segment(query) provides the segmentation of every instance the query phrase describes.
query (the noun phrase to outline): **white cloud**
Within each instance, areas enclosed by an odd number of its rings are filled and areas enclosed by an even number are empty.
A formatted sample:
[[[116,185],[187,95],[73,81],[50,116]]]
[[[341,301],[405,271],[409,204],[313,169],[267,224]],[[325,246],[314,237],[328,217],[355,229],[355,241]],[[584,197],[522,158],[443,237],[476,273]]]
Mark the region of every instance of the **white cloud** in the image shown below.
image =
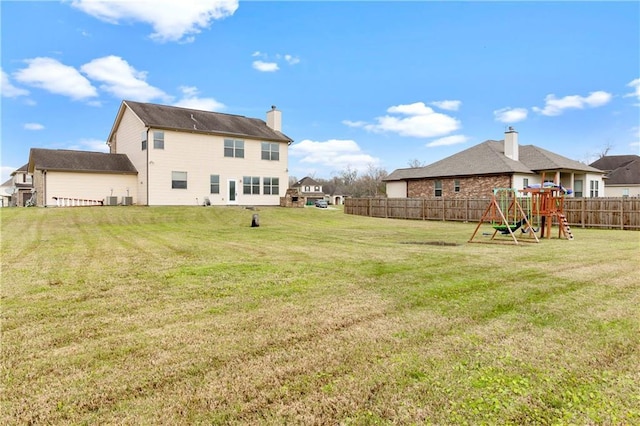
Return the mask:
[[[252,63],[253,68],[259,71],[264,72],[274,72],[279,70],[279,67],[277,63],[273,62],[266,62],[259,60],[257,60]]]
[[[575,95],[566,96],[560,99],[556,98],[554,94],[550,94],[545,97],[545,108],[533,107],[533,110],[543,115],[550,116],[556,116],[562,114],[565,109],[583,109],[586,107],[598,107],[607,104],[612,98],[612,94],[602,91],[595,91],[597,92],[592,92],[586,97]]]
[[[425,138],[442,136],[457,130],[460,128],[460,122],[456,119],[445,114],[433,112],[433,109],[427,106],[422,102],[417,103],[393,106],[387,109],[387,113],[405,115],[409,117],[399,117],[387,115],[376,118],[377,123],[371,124],[362,122],[344,121],[342,122],[352,127],[361,127],[368,131],[379,133],[384,132],[396,133],[402,136],[418,137]]]
[[[632,88],[635,90],[631,93],[625,94],[624,97],[635,97],[639,102],[640,100],[640,78],[633,80],[629,83],[628,82],[627,86]]]
[[[300,59],[291,55],[287,54],[285,54],[284,57],[285,61],[290,65],[294,65],[299,63],[300,61]]]
[[[105,152],[109,152],[109,146],[107,145],[105,140],[97,139],[82,139],[76,144],[72,144],[63,149],[90,151]]]
[[[289,65],[293,66],[299,63],[300,59],[290,54],[277,54],[273,55],[275,59],[271,59],[271,56],[265,52],[255,51],[251,56],[255,58],[261,58],[252,62],[252,67],[255,69],[262,72],[274,72],[280,70],[280,63],[285,62]]]
[[[217,101],[213,98],[201,98],[197,96],[199,92],[196,87],[184,86],[180,87],[183,95],[179,102],[174,103],[174,106],[209,111],[223,111],[226,107],[224,104]]]
[[[92,79],[103,83],[100,88],[112,94],[117,98],[134,100],[143,102],[147,102],[154,99],[160,99],[167,101],[171,98],[161,90],[150,85],[146,81],[147,72],[138,71],[120,57],[111,55],[93,60],[81,67],[82,72]]]
[[[143,22],[151,25],[154,31],[151,35],[152,39],[160,42],[175,41],[190,42],[194,40],[194,35],[209,27],[212,21],[223,19],[234,14],[238,7],[238,0],[183,0],[179,1],[171,0],[139,0],[133,1],[115,0],[73,0],[70,5],[96,18],[109,23],[116,24],[123,22]]]
[[[70,97],[75,100],[83,100],[94,97],[98,95],[96,88],[83,76],[73,67],[65,65],[54,59],[45,57],[40,57],[32,59],[26,60],[29,66],[14,73],[14,77],[19,81],[25,84],[40,88],[52,93]]]
[[[0,69],[1,79],[0,83],[0,87],[1,95],[4,97],[12,98],[21,96],[25,96],[29,94],[29,91],[13,86],[10,81],[8,75],[4,71]]]
[[[440,138],[426,144],[426,147],[448,146],[452,145],[461,144],[466,142],[470,139],[466,136],[462,135],[452,135],[446,137]]]
[[[45,128],[42,124],[36,123],[25,123],[23,127],[27,130],[32,130],[36,131],[38,130],[42,130]]]
[[[442,101],[436,101],[429,103],[441,109],[446,110],[453,111],[457,111],[462,103],[461,101],[457,100],[446,100]]]
[[[341,122],[349,127],[353,127],[357,128],[366,126],[368,124],[364,121],[358,121],[344,120]]]
[[[322,142],[316,141],[312,141],[307,139],[292,145],[289,149],[289,156],[301,158],[300,162],[312,165],[319,165],[334,171],[343,170],[349,167],[356,170],[365,170],[371,165],[377,165],[381,162],[379,159],[363,152],[356,142],[352,140],[340,140],[334,139]]]
[[[526,119],[529,111],[525,108],[512,108],[508,107],[497,110],[493,112],[495,120],[504,123],[514,123],[522,121]]]

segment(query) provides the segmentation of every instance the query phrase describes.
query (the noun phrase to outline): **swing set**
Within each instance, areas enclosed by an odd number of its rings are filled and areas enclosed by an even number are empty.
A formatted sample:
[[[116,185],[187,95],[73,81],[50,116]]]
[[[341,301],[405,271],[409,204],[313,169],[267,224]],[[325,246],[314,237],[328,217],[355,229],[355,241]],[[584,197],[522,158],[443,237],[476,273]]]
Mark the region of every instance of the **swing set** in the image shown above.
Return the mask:
[[[535,217],[539,217],[539,212],[535,211],[532,198],[524,197],[519,198],[517,195],[517,190],[513,188],[495,188],[493,191],[491,202],[483,214],[469,242],[479,242],[474,240],[477,233],[483,223],[490,223],[494,230],[490,240],[493,240],[500,232],[500,235],[510,235],[514,243],[518,244],[519,242],[516,236],[516,231],[521,228],[521,232],[527,235],[536,242],[540,242],[530,221]]]
[[[491,236],[491,241],[498,235],[510,235],[514,243],[518,244],[515,231],[521,228],[522,234],[527,234],[536,242],[540,242],[536,234],[540,230],[540,238],[551,238],[551,229],[554,219],[558,225],[558,238],[564,237],[570,241],[574,238],[563,210],[564,206],[564,195],[571,192],[558,183],[558,177],[552,182],[545,181],[545,176],[543,172],[542,177],[543,184],[533,186],[520,190],[525,196],[518,197],[516,188],[495,188],[489,205],[483,214],[469,242],[479,242],[474,240],[479,229],[483,223],[490,223],[495,230]],[[534,222],[537,228],[533,228],[531,222]]]

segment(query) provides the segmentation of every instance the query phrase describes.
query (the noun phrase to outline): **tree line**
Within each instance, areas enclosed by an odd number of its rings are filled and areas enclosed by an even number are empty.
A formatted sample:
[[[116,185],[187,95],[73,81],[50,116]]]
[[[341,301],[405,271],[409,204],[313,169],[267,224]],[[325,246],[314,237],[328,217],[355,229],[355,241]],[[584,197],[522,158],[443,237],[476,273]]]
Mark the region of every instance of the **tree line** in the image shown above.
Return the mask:
[[[315,177],[314,174],[307,175],[321,185],[324,193],[328,195],[342,195],[352,197],[378,197],[386,195],[386,186],[383,180],[389,173],[384,169],[370,164],[365,171],[359,171],[350,167],[336,173],[330,178],[323,178]],[[294,185],[300,180],[294,176],[290,176],[289,181],[289,188]]]

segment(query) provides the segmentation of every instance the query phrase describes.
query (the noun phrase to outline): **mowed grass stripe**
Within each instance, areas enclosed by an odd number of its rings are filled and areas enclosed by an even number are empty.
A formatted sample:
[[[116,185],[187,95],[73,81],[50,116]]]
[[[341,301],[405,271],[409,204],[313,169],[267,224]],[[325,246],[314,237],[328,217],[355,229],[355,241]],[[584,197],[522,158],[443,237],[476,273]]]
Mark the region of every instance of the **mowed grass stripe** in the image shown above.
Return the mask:
[[[258,209],[185,207],[173,208],[109,208],[11,209],[2,211],[2,279],[3,423],[193,423],[232,424],[331,423],[354,424],[393,423],[635,423],[639,419],[637,371],[639,342],[637,264],[640,247],[637,233],[575,229],[575,241],[546,240],[539,244],[507,245],[466,244],[475,224],[387,220],[344,215],[338,210],[262,208]],[[261,215],[261,227],[249,227],[254,212]],[[435,241],[455,244],[446,246],[428,245]]]

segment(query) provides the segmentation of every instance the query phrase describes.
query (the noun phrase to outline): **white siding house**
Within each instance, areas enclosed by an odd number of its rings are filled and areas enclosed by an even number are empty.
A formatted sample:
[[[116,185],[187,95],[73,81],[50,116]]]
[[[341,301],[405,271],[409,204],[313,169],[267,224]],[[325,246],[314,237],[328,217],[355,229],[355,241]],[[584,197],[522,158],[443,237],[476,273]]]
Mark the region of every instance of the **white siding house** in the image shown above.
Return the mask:
[[[116,155],[98,152],[65,150],[56,150],[32,148],[29,155],[28,171],[33,177],[33,185],[36,196],[36,206],[76,206],[110,204],[127,204],[137,198],[137,172],[126,155]],[[110,203],[114,196],[116,201]]]
[[[111,153],[126,154],[138,171],[136,204],[149,205],[192,205],[209,203],[213,205],[279,205],[280,197],[285,195],[288,181],[288,146],[293,141],[281,132],[281,112],[274,107],[267,113],[267,121],[248,117],[160,105],[127,101],[123,101],[108,139]]]

